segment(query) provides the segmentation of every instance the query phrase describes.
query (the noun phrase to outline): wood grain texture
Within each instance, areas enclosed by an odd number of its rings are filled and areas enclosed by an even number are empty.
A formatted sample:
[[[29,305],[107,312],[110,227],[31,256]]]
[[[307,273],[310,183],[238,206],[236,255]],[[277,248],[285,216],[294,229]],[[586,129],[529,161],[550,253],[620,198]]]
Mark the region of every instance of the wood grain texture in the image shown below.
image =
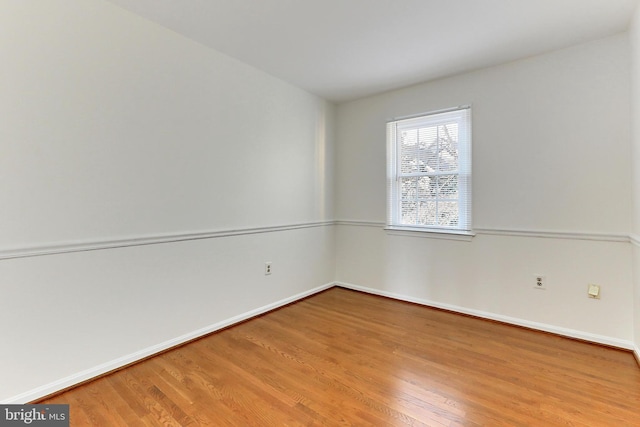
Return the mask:
[[[640,426],[640,371],[631,353],[556,336],[339,288],[334,288],[190,343],[48,399],[39,403],[69,403],[72,426],[260,426],[339,425],[375,426],[398,425],[423,426]]]

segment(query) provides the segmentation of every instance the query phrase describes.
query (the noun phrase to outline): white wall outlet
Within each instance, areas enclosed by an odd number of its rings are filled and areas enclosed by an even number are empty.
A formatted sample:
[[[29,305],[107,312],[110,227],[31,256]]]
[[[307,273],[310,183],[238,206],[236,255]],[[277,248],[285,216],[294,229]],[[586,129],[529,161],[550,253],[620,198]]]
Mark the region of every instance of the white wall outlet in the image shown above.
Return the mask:
[[[266,275],[270,275],[272,272],[272,263],[270,262],[265,262],[264,273]]]
[[[546,290],[546,277],[543,275],[535,275],[534,278],[534,288],[537,289]]]
[[[588,287],[588,296],[589,298],[600,299],[600,286],[595,284],[589,284]]]

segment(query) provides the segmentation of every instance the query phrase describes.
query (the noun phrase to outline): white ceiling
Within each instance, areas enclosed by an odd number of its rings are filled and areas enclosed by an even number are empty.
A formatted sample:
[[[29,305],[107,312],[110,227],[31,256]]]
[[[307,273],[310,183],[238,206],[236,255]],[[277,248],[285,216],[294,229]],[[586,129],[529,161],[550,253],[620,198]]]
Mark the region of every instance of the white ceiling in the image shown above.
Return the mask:
[[[135,13],[295,85],[330,100],[339,102],[533,55],[624,31],[639,0],[108,0]]]

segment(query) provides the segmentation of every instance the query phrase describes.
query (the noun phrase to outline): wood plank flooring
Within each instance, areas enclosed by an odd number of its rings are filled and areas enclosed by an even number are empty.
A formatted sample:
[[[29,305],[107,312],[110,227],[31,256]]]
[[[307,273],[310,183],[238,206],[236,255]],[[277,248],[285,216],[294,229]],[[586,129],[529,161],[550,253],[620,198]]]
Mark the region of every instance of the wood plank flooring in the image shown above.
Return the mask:
[[[306,299],[193,342],[61,394],[39,403],[69,403],[71,426],[297,426],[301,425],[354,426],[640,426],[640,371],[631,353],[347,290],[334,288]]]

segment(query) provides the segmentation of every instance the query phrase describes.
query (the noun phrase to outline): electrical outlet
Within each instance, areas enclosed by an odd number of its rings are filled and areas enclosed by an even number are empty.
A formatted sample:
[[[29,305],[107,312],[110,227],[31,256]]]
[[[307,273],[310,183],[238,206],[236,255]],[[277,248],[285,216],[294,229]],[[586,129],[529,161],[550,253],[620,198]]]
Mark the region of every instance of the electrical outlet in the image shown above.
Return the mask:
[[[534,288],[544,290],[546,290],[546,277],[543,275],[535,275],[534,278],[535,279],[534,284]]]
[[[265,266],[264,273],[266,275],[271,275],[272,271],[272,263],[270,262],[265,262]]]

